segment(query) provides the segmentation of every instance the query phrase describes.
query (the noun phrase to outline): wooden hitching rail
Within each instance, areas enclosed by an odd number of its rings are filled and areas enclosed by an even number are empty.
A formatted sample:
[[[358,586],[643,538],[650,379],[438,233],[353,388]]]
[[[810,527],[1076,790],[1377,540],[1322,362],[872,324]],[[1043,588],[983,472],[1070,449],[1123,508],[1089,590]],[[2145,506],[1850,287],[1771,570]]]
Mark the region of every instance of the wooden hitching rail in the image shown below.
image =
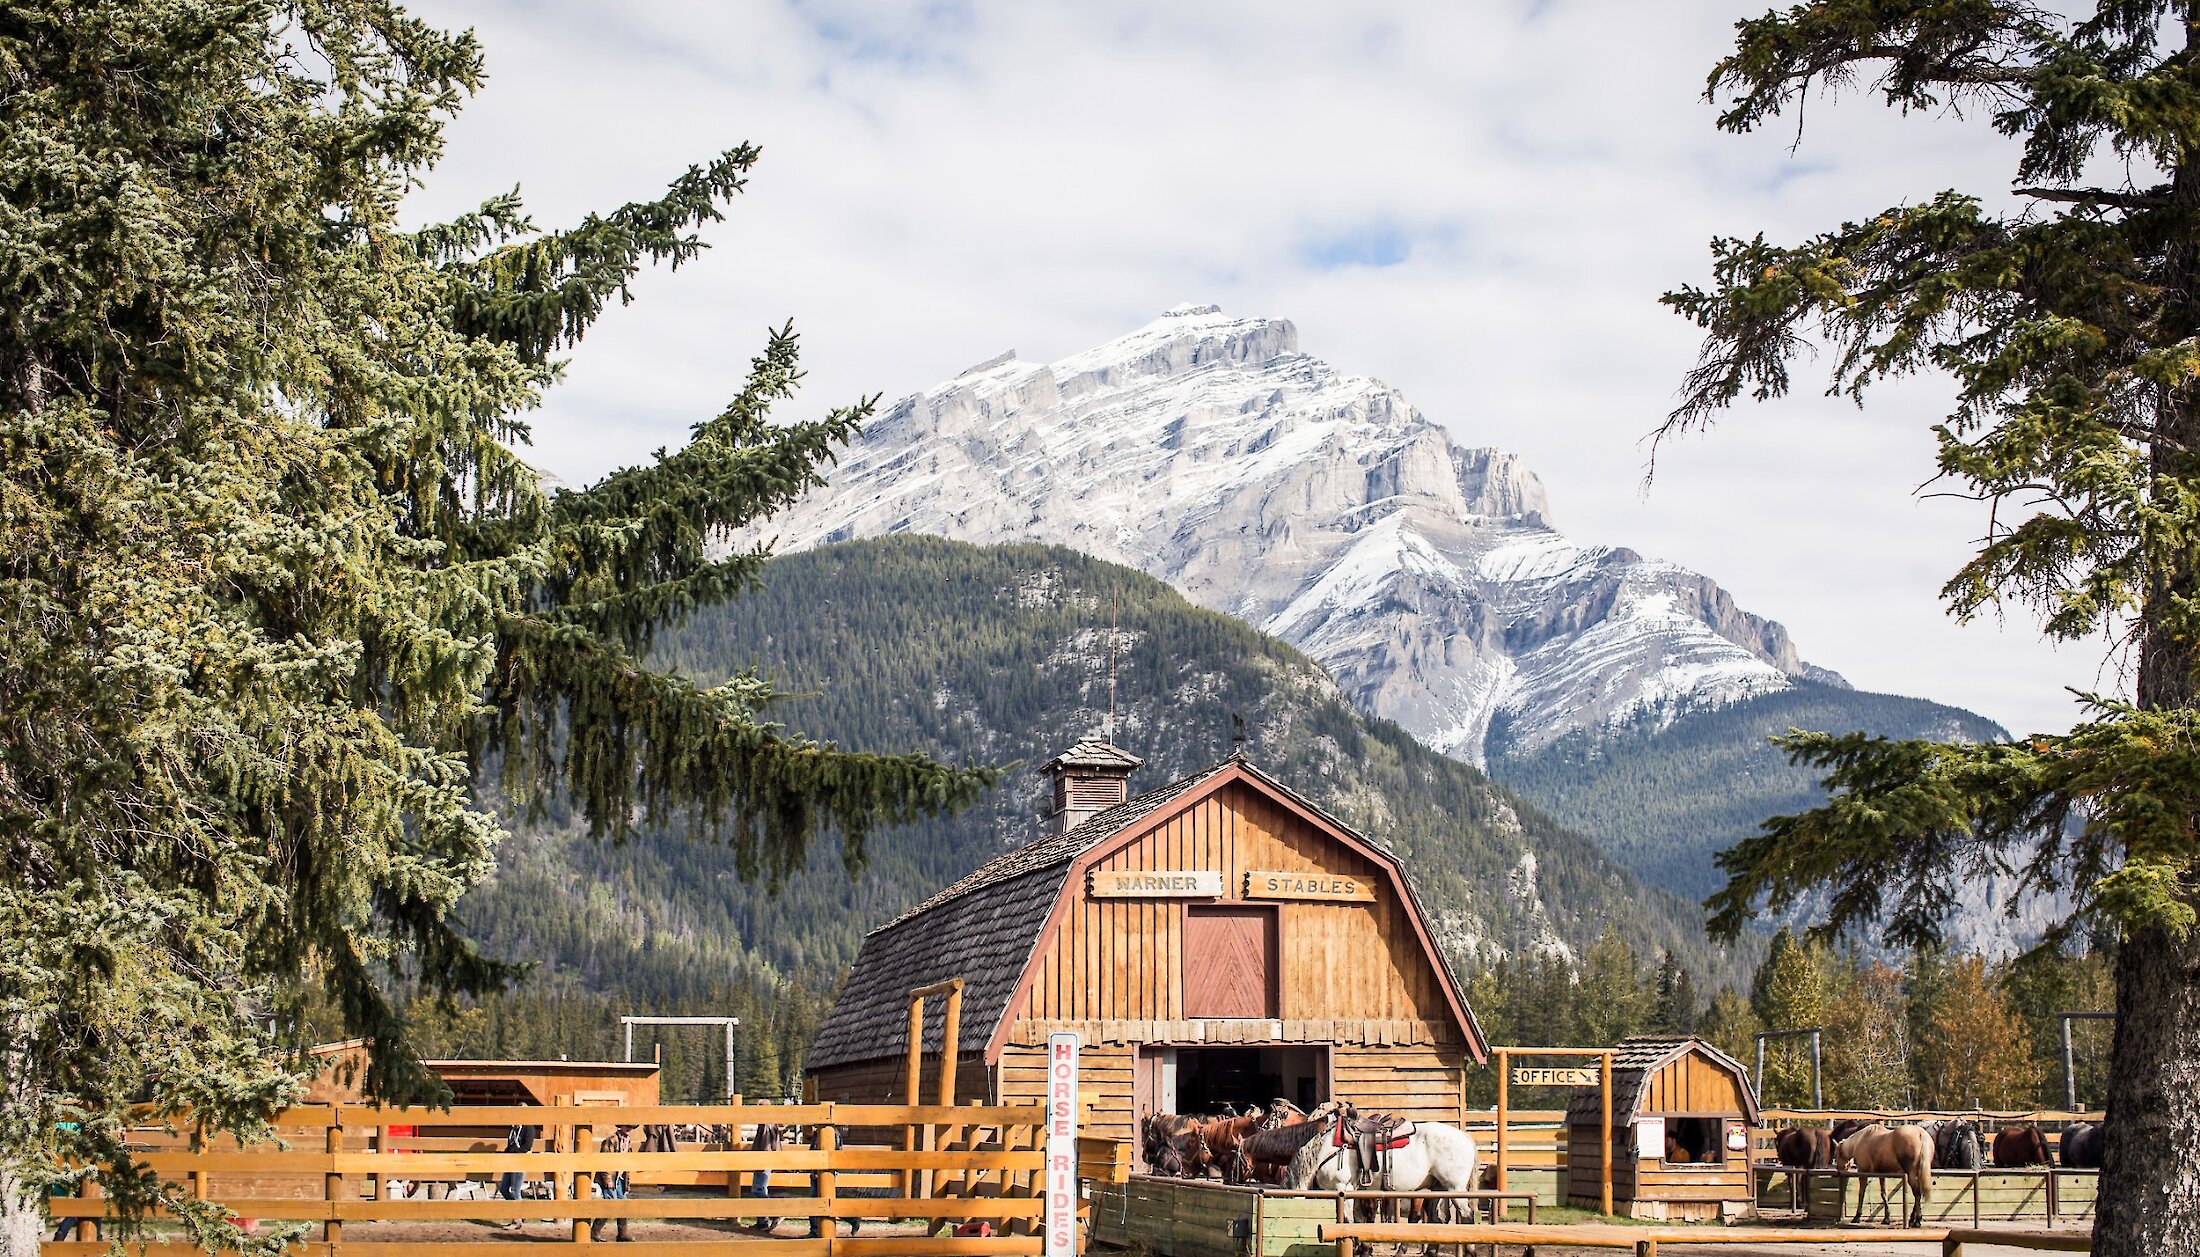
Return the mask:
[[[766,1257],[770,1255],[1038,1254],[1041,1247],[1044,1106],[891,1106],[824,1103],[807,1105],[619,1106],[468,1106],[441,1111],[352,1106],[289,1109],[274,1122],[287,1147],[159,1149],[177,1137],[154,1131],[139,1161],[195,1198],[214,1200],[241,1218],[319,1223],[321,1237],[292,1249],[303,1257],[466,1257],[505,1237],[499,1230],[473,1243],[412,1243],[347,1239],[346,1223],[543,1220],[570,1222],[570,1240],[548,1245],[559,1250],[591,1244],[591,1221],[618,1218],[729,1222],[762,1214],[791,1219],[919,1220],[933,1227],[981,1218],[1031,1232],[987,1237],[938,1235],[838,1236],[830,1225],[816,1238],[622,1243],[621,1257]],[[758,1153],[723,1145],[688,1146],[672,1152],[606,1152],[599,1147],[615,1126],[659,1124],[727,1127],[730,1139],[763,1122],[811,1130],[812,1145]],[[384,1199],[386,1182],[492,1180],[509,1171],[551,1184],[550,1199]],[[91,1194],[48,1202],[54,1216],[82,1219],[78,1240],[44,1244],[44,1257],[99,1257],[109,1249],[98,1233],[109,1202]],[[625,1172],[631,1183],[699,1187],[723,1194],[604,1199],[596,1196],[597,1171]],[[842,1145],[842,1130],[909,1126],[938,1129],[919,1149]],[[749,1174],[762,1170],[805,1180],[811,1195],[762,1198],[740,1194]],[[250,1175],[264,1191],[271,1180],[294,1192],[286,1198],[231,1196],[218,1189],[216,1176]],[[1079,1151],[1092,1177],[1120,1177],[1117,1146],[1094,1140]],[[541,1152],[504,1153],[500,1129],[516,1124],[539,1128]],[[186,1257],[199,1251],[190,1243],[151,1238],[129,1250],[145,1257]],[[929,1180],[937,1189],[885,1196],[841,1194],[853,1182],[876,1188]],[[496,1137],[390,1136],[391,1128],[496,1130]],[[529,1236],[530,1252],[544,1247],[540,1236]]]
[[[1872,1229],[1712,1227],[1651,1228],[1605,1224],[1558,1225],[1529,1228],[1516,1225],[1386,1224],[1327,1224],[1318,1229],[1322,1242],[1334,1244],[1339,1257],[1357,1257],[1363,1244],[1498,1244],[1532,1246],[1554,1245],[1635,1250],[1639,1257],[1656,1257],[1660,1245],[1823,1245],[1862,1242],[1921,1242],[1941,1244],[1943,1257],[1959,1257],[1966,1245],[1992,1245],[2053,1252],[2091,1252],[2090,1236],[1961,1229]]]

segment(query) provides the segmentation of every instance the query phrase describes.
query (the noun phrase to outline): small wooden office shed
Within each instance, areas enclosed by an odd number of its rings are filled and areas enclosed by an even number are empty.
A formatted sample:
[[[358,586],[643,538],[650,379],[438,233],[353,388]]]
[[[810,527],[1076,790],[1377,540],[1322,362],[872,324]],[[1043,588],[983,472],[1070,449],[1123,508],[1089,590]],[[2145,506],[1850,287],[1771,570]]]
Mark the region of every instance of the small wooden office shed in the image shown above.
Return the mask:
[[[909,992],[962,978],[955,1095],[966,1100],[1027,1104],[1043,1098],[1046,1035],[1073,1030],[1082,1035],[1082,1091],[1092,1106],[1085,1134],[1130,1142],[1139,1119],[1156,1111],[1208,1113],[1282,1097],[1308,1108],[1334,1097],[1427,1120],[1460,1121],[1465,1067],[1484,1058],[1484,1040],[1438,950],[1402,865],[1394,855],[1238,756],[1139,795],[1128,792],[1139,759],[1108,743],[1087,739],[1051,761],[1053,831],[996,859],[870,934],[804,1065],[813,1098],[864,1103],[906,1103]],[[926,1004],[919,1094],[935,1095],[945,1028],[937,997]]]
[[[1602,1103],[1596,1087],[1576,1089],[1568,1105],[1568,1198],[1575,1207],[1596,1208],[1600,1202],[1602,1165],[1609,1154],[1613,1165],[1613,1210],[1619,1215],[1646,1219],[1703,1220],[1748,1213],[1754,1209],[1754,1187],[1749,1159],[1750,1131],[1758,1123],[1758,1104],[1743,1066],[1711,1045],[1692,1038],[1638,1037],[1622,1041],[1612,1064],[1612,1145],[1601,1148]]]

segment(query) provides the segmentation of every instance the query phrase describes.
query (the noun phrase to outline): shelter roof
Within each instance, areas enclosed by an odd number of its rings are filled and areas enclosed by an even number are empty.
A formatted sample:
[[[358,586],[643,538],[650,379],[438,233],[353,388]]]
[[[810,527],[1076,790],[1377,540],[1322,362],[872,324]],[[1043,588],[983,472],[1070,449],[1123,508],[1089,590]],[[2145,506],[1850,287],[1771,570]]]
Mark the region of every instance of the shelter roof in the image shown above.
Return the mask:
[[[1612,1065],[1613,1107],[1615,1122],[1628,1122],[1638,1113],[1649,1079],[1666,1066],[1693,1052],[1730,1074],[1738,1083],[1745,1110],[1742,1115],[1753,1123],[1758,1120],[1758,1107],[1745,1067],[1708,1042],[1691,1037],[1637,1036],[1624,1039],[1617,1047]],[[1595,1086],[1574,1089],[1568,1104],[1568,1123],[1599,1121],[1601,1105]]]

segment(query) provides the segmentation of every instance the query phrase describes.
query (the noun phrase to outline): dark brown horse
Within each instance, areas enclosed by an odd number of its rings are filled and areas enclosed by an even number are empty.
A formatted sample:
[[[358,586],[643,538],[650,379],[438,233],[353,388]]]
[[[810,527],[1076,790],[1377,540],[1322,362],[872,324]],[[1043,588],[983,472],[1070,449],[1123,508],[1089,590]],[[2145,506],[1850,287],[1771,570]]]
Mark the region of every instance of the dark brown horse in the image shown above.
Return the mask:
[[[1797,1169],[1831,1169],[1833,1162],[1833,1139],[1829,1130],[1812,1127],[1791,1127],[1780,1131],[1775,1140],[1776,1155],[1781,1165]]]
[[[2061,1139],[2062,1163],[2065,1168],[2101,1169],[2106,1124],[2078,1123],[2065,1128]]]
[[[2013,1168],[2031,1166],[2045,1166],[2051,1163],[2045,1138],[2036,1126],[2004,1126],[1994,1137],[1991,1152],[1992,1165],[2001,1168]]]
[[[1255,1132],[1241,1141],[1238,1148],[1238,1163],[1233,1168],[1232,1180],[1238,1182],[1256,1181],[1281,1183],[1284,1171],[1302,1147],[1324,1129],[1324,1123],[1301,1116],[1301,1120],[1285,1123],[1268,1130]]]
[[[1244,1139],[1260,1129],[1264,1114],[1260,1108],[1254,1107],[1241,1116],[1210,1119],[1198,1122],[1175,1141],[1180,1150],[1183,1177],[1205,1177],[1211,1169],[1220,1170],[1227,1181],[1233,1175],[1239,1145]]]
[[[1175,1177],[1183,1175],[1182,1137],[1196,1125],[1196,1119],[1172,1113],[1153,1113],[1144,1120],[1141,1131],[1141,1143],[1146,1167],[1154,1174]]]

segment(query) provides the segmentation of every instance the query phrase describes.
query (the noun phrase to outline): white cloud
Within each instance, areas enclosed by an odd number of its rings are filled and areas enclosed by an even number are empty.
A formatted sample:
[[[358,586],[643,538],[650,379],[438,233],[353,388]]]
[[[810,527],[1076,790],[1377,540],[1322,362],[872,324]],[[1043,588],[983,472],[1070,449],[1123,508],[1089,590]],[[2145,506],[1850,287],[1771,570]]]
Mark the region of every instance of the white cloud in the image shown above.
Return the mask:
[[[2061,687],[2110,687],[2097,647],[2043,648],[2028,617],[1962,629],[1941,615],[1936,592],[1982,524],[1974,505],[1917,497],[1946,390],[1924,381],[1888,391],[1863,410],[1815,397],[1807,365],[1800,399],[1738,411],[1713,434],[1668,447],[1645,497],[1641,438],[1667,409],[1696,344],[1689,328],[1655,304],[1660,291],[1705,276],[1712,234],[1794,237],[1952,186],[1987,192],[2005,185],[2010,149],[1978,122],[1894,116],[1866,98],[1813,106],[1799,152],[1790,128],[1742,138],[1717,133],[1700,86],[1748,3],[1196,4],[609,3],[430,0],[418,12],[483,35],[491,82],[455,125],[448,157],[419,198],[418,214],[446,214],[518,182],[545,225],[646,194],[688,164],[744,139],[764,146],[752,185],[694,265],[642,278],[635,307],[606,317],[536,421],[538,456],[565,478],[583,481],[671,442],[733,393],[765,327],[792,316],[805,336],[808,409],[924,387],[1004,348],[1054,358],[1128,330],[1181,300],[1294,319],[1310,352],[1393,383],[1463,440],[1521,451],[1550,485],[1557,520],[1580,539],[1621,543],[1701,569],[1792,629],[1807,655],[1865,686],[1958,702],[2021,730],[2064,727],[2075,711]]]

